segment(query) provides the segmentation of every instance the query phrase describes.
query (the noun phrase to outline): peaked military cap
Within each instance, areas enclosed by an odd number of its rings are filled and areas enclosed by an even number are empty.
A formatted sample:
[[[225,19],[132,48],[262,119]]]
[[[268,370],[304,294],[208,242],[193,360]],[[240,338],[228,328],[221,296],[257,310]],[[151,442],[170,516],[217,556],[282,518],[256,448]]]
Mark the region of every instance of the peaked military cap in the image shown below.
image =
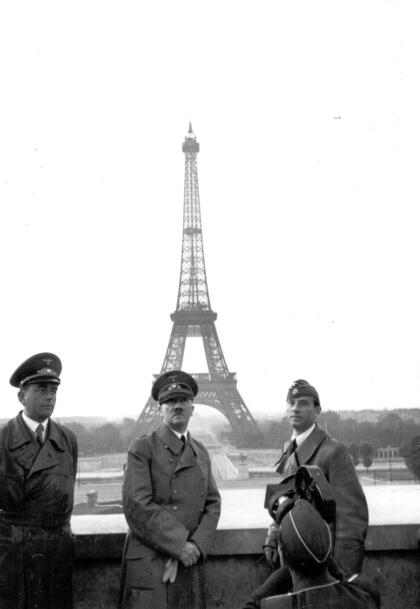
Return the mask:
[[[161,375],[154,383],[152,389],[152,395],[153,399],[161,404],[178,397],[181,398],[193,399],[198,393],[198,385],[192,376],[180,370],[172,370]]]
[[[15,387],[21,387],[25,385],[42,382],[46,382],[56,384],[60,384],[60,374],[62,369],[62,365],[58,356],[52,353],[45,352],[34,355],[23,362],[15,371],[10,378],[10,384]]]
[[[303,379],[299,379],[294,382],[289,389],[287,395],[287,402],[290,403],[292,399],[304,397],[312,397],[316,406],[321,407],[319,396],[317,390],[307,381]]]

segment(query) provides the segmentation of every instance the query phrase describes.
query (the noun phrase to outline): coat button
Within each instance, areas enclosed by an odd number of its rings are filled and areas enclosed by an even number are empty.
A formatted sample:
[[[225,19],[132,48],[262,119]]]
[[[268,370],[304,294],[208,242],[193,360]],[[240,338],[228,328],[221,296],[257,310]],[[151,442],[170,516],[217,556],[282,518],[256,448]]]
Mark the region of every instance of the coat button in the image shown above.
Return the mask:
[[[173,506],[173,510],[175,511],[178,510],[178,506],[174,505],[176,506]]]
[[[175,462],[174,461],[174,460],[170,458],[167,460],[171,463]]]
[[[178,494],[178,490],[174,490],[173,492],[174,494]]]

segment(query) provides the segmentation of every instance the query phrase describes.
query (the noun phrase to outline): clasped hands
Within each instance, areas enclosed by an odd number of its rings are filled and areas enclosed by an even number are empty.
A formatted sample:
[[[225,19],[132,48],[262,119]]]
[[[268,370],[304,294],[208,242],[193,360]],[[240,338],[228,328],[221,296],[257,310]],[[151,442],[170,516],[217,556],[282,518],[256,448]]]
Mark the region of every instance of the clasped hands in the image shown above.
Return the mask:
[[[192,542],[186,541],[183,548],[180,556],[180,560],[185,567],[189,567],[194,565],[198,560],[201,553],[196,544]],[[174,583],[176,579],[178,567],[178,560],[171,558],[169,558],[165,566],[164,573],[163,572],[162,582],[165,583],[169,581],[170,583]]]
[[[194,542],[186,541],[180,555],[180,560],[186,568],[196,564],[201,554],[199,549]]]

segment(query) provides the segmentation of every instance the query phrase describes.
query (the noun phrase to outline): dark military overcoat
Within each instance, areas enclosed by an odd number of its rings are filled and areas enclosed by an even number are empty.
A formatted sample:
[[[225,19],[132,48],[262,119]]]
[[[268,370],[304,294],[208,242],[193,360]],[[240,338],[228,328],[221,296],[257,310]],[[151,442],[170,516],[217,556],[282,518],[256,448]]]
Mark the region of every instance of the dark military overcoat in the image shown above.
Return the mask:
[[[290,454],[289,446],[290,442],[285,443],[277,468],[277,472],[286,477],[296,472],[299,465],[314,465],[319,467],[326,477],[334,492],[336,504],[336,512],[334,556],[341,567],[348,573],[360,572],[364,554],[364,545],[368,524],[368,509],[366,499],[357,475],[352,458],[347,448],[340,442],[332,437],[316,424],[314,430],[298,447],[296,451]]]
[[[72,609],[72,536],[70,528],[70,518],[73,505],[74,487],[77,465],[77,445],[75,436],[70,430],[50,420],[48,425],[46,439],[41,448],[19,414],[0,431],[0,609]]]
[[[204,606],[204,569],[202,560],[194,567],[184,568],[180,562],[175,584],[161,583],[165,564],[169,558],[179,559],[184,543],[188,540],[196,542],[204,560],[213,542],[220,514],[221,498],[212,474],[209,455],[205,447],[190,436],[184,449],[182,441],[163,423],[155,432],[138,438],[130,445],[123,485],[123,503],[125,516],[129,526],[127,546],[123,568],[122,596],[124,609],[197,609]]]

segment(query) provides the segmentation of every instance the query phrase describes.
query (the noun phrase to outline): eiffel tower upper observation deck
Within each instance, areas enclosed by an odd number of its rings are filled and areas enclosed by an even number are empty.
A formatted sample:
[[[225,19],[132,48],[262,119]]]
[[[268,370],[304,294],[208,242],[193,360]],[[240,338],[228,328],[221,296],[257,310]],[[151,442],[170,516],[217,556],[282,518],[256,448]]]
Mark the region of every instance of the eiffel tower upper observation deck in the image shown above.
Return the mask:
[[[176,311],[170,315],[173,322],[172,331],[160,374],[170,370],[182,368],[185,346],[188,337],[202,337],[208,370],[208,374],[196,374],[188,370],[197,381],[200,390],[194,402],[214,407],[226,417],[236,431],[248,430],[259,433],[256,424],[238,391],[235,373],[230,372],[223,354],[215,326],[217,315],[211,308],[205,266],[203,244],[197,166],[197,155],[200,146],[190,124],[182,148],[185,158],[183,235],[180,277]],[[161,421],[158,405],[150,396],[138,420],[138,424],[146,431],[154,429]]]

